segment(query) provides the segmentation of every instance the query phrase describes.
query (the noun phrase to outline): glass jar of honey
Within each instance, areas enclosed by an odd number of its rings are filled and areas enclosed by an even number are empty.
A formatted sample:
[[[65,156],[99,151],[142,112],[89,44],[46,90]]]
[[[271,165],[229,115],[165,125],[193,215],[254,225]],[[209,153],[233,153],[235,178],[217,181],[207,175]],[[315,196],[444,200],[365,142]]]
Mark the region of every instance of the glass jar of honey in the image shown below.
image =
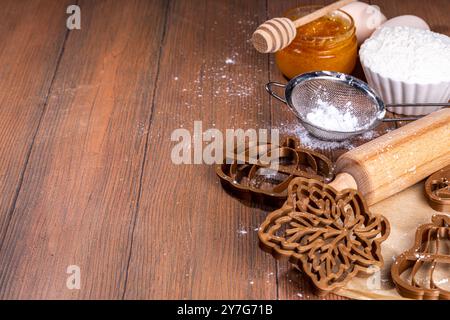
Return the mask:
[[[348,74],[352,72],[355,66],[357,58],[357,47],[356,30],[354,22],[351,16],[341,10],[337,10],[329,14],[301,27],[297,28],[297,35],[291,44],[287,47],[275,54],[276,63],[281,72],[290,79],[300,74],[313,71],[334,71]],[[285,15],[293,21],[320,8],[320,6],[306,6],[289,10]]]

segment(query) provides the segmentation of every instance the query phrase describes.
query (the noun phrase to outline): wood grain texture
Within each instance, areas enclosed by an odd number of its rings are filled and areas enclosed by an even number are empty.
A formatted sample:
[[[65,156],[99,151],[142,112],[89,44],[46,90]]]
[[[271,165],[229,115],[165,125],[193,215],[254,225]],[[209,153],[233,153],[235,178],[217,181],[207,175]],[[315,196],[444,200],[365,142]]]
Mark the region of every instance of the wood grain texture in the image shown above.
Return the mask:
[[[265,17],[265,7],[258,1],[181,1],[171,1],[169,13],[167,34],[162,52],[161,66],[155,99],[155,108],[149,138],[149,145],[142,185],[142,193],[137,219],[125,298],[202,299],[276,299],[275,260],[259,250],[256,229],[264,218],[266,211],[245,205],[225,192],[221,187],[212,166],[204,165],[173,165],[170,156],[174,142],[169,142],[173,130],[182,127],[192,131],[194,120],[202,120],[204,130],[215,128],[222,130],[229,128],[266,128],[270,125],[268,99],[262,86],[267,78],[267,57],[256,52],[248,41],[253,31]],[[230,20],[234,21],[235,28],[230,30]]]
[[[128,1],[126,7],[117,1],[87,1],[79,3],[82,10],[82,29],[70,32],[62,59],[51,90],[47,108],[35,140],[16,205],[0,253],[0,295],[4,298],[121,298],[124,291],[127,267],[146,140],[151,111],[152,95],[157,69],[160,44],[162,36],[166,6],[161,1]],[[69,290],[66,286],[68,265],[80,266],[82,286],[81,290]],[[42,41],[54,42],[50,36]],[[58,27],[65,29],[65,21]]]
[[[183,128],[192,132],[194,121],[201,120],[203,129],[249,128],[282,129],[282,134],[294,134],[305,137],[298,129],[298,122],[286,107],[269,97],[263,88],[268,79],[286,83],[274,64],[273,57],[257,53],[248,40],[259,24],[297,5],[331,3],[333,0],[229,0],[185,0],[81,1],[82,29],[69,32],[65,41],[65,3],[57,0],[5,1],[0,12],[0,38],[9,45],[0,46],[0,152],[0,298],[119,299],[341,299],[334,295],[316,297],[305,278],[289,264],[277,261],[259,249],[256,230],[270,209],[238,200],[223,190],[211,165],[174,165],[171,160],[173,130]],[[403,14],[416,14],[426,19],[434,30],[449,34],[448,16],[449,0],[431,0],[424,4],[422,0],[400,1],[373,0],[388,17]],[[81,290],[68,290],[66,285],[68,265],[78,265],[81,269]],[[349,145],[325,145],[322,151],[335,160]],[[384,124],[374,136],[396,127]],[[351,141],[353,147],[370,138]],[[360,65],[353,74],[363,78]]]
[[[49,90],[57,64],[61,55],[67,29],[57,27],[65,25],[65,5],[68,1],[60,1],[53,5],[51,1],[35,1],[31,3],[12,1],[2,1],[0,13],[0,32],[2,44],[0,48],[0,59],[1,63],[0,76],[0,164],[0,242],[3,238],[22,182],[23,174],[40,120],[47,102]]]

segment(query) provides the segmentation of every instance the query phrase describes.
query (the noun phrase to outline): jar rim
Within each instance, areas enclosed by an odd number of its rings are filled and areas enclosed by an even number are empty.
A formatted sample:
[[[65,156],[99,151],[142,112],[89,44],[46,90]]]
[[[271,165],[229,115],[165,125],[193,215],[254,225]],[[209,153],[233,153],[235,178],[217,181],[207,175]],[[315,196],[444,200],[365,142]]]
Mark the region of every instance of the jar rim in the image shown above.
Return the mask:
[[[349,38],[356,33],[355,23],[353,17],[345,11],[339,9],[329,13],[332,14],[338,12],[342,16],[348,19],[350,23],[348,29],[343,33],[336,36],[305,36],[297,35],[294,41],[305,41],[309,42],[314,41],[321,41],[332,40],[337,41],[340,39],[344,40]],[[293,19],[297,19],[307,14],[324,7],[325,6],[319,5],[304,5],[306,6],[301,6],[290,9],[285,12],[284,16]],[[302,15],[299,15],[298,12],[302,10],[306,12]]]

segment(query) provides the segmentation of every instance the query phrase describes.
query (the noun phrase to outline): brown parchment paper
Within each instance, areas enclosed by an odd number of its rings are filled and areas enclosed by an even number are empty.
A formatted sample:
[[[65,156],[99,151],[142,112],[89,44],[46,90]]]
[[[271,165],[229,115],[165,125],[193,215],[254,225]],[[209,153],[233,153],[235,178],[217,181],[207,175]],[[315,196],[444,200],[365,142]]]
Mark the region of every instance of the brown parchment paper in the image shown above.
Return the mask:
[[[443,214],[443,213],[435,211],[428,205],[424,193],[424,181],[405,190],[400,193],[370,207],[372,214],[382,214],[389,220],[391,228],[390,234],[387,240],[382,243],[382,252],[385,264],[381,271],[367,278],[362,278],[358,277],[351,280],[346,286],[335,293],[348,298],[364,300],[371,299],[403,299],[397,292],[390,276],[390,268],[396,257],[398,255],[412,247],[414,243],[416,229],[421,225],[431,222],[431,217],[435,214]]]

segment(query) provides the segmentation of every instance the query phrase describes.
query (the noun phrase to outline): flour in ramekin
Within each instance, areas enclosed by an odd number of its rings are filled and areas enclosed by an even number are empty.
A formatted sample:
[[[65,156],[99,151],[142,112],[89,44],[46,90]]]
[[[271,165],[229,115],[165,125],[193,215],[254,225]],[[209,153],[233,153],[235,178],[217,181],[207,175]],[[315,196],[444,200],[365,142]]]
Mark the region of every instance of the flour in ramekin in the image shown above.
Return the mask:
[[[426,30],[417,29],[409,27],[398,26],[396,27],[386,27],[379,29],[373,37],[364,42],[360,50],[360,57],[364,66],[384,77],[390,78],[397,81],[420,83],[437,83],[450,81],[450,37],[445,35]]]

